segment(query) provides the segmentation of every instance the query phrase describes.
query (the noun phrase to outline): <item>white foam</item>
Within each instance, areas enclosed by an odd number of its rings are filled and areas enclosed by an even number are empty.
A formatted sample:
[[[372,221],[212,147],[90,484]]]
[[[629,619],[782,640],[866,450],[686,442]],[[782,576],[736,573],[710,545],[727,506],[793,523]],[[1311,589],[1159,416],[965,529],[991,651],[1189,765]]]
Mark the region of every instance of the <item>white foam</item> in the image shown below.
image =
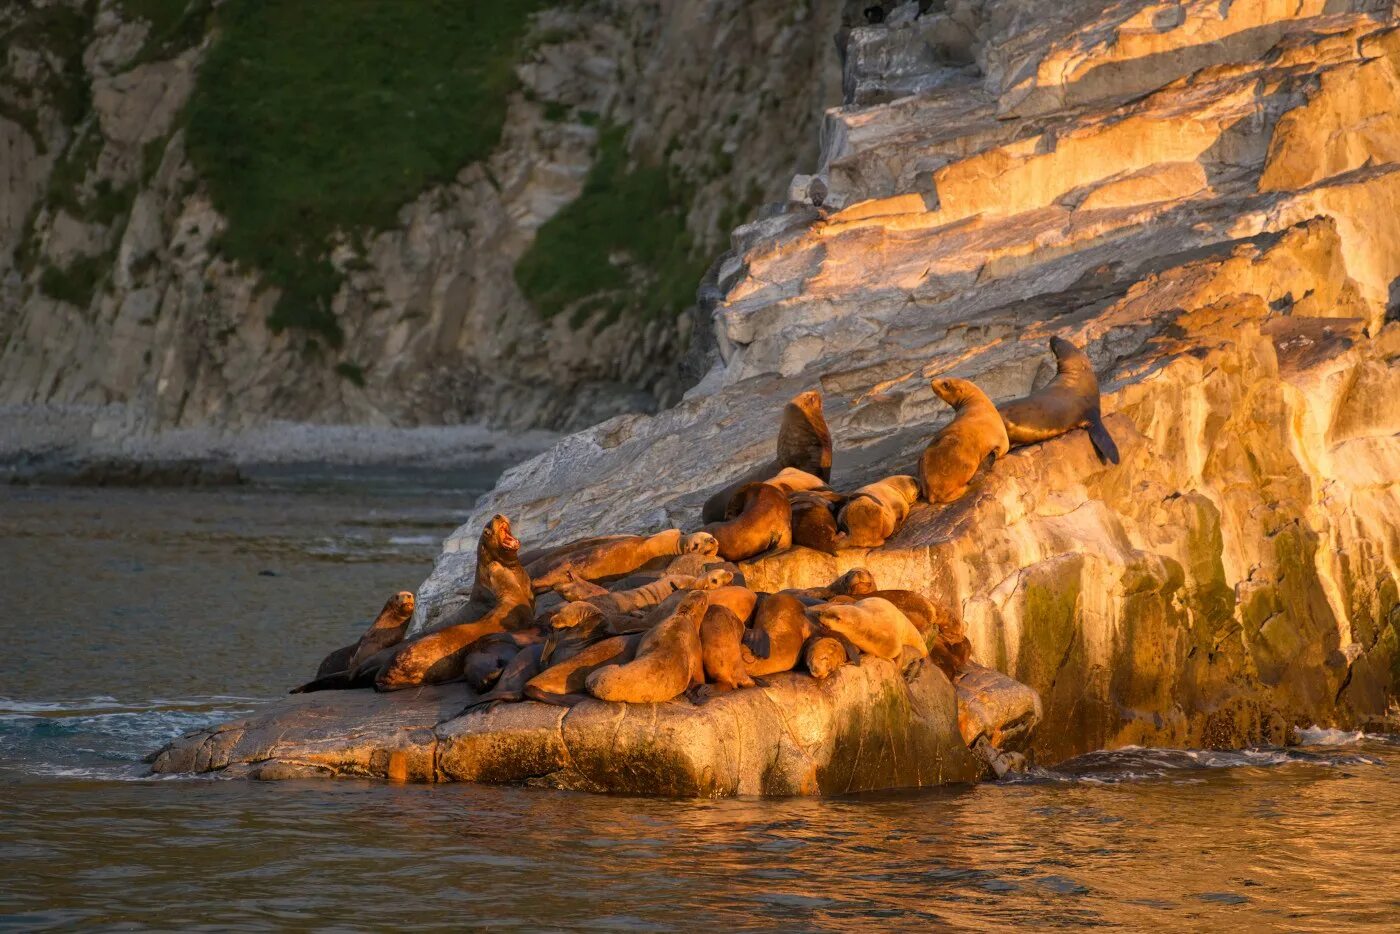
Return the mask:
[[[1305,728],[1294,728],[1300,745],[1311,746],[1340,746],[1357,744],[1368,738],[1363,731],[1349,731],[1332,728],[1325,728],[1315,725]]]

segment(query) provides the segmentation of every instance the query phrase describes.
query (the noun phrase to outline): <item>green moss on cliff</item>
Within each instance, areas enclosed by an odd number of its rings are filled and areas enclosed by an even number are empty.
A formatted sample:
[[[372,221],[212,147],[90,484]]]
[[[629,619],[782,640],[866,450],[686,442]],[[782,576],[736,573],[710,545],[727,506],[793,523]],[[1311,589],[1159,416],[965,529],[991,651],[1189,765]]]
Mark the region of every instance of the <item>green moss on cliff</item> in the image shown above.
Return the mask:
[[[199,44],[203,39],[208,19],[213,7],[213,0],[119,0],[119,6],[125,20],[143,20],[149,24],[149,30],[142,48],[131,65],[171,58]]]
[[[587,312],[605,308],[609,318],[625,313],[647,318],[676,314],[690,304],[707,261],[697,255],[684,221],[689,206],[682,184],[666,165],[629,165],[622,126],[605,126],[600,133],[597,158],[580,196],[541,227],[532,246],[515,267],[516,280],[524,293],[543,316],[551,317],[573,306]]]
[[[337,346],[342,334],[329,305],[341,277],[325,259],[334,232],[393,225],[398,210],[427,187],[450,181],[463,166],[488,155],[500,139],[518,46],[542,0],[505,4],[461,3],[448,0],[338,0],[331,16],[323,4],[275,0],[231,0],[215,13],[220,35],[203,66],[189,112],[188,149],[228,227],[220,246],[224,255],[259,271],[283,293],[268,323],[275,329],[304,328]]]

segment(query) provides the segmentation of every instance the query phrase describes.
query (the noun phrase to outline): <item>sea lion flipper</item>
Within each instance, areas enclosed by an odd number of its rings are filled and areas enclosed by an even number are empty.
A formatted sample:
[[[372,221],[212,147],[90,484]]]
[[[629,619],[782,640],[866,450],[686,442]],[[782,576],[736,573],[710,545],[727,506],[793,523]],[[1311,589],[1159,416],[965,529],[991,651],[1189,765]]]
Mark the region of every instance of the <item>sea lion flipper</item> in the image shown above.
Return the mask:
[[[289,690],[288,694],[310,693],[325,690],[342,690],[354,687],[349,672],[342,671],[333,674],[318,678]]]
[[[1091,440],[1102,462],[1117,465],[1120,461],[1120,455],[1116,444],[1103,423],[1101,417],[1096,415],[1090,419],[1087,428]]]

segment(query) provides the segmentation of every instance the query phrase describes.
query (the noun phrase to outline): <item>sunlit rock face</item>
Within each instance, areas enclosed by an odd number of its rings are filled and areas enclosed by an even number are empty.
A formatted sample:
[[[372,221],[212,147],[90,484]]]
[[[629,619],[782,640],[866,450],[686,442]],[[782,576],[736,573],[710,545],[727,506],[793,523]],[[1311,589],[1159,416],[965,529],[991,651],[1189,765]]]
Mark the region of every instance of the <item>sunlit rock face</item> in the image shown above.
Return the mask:
[[[590,534],[698,526],[701,501],[717,487],[771,456],[781,404],[801,389],[821,388],[836,444],[834,483],[844,489],[912,468],[929,436],[949,415],[925,382],[941,373],[973,379],[998,402],[1023,395],[1053,375],[1052,334],[1082,345],[1097,367],[1122,464],[1102,466],[1083,432],[1011,452],[952,507],[917,506],[907,525],[880,550],[769,555],[746,566],[753,587],[826,583],[834,573],[862,564],[886,587],[911,587],[962,608],[978,658],[1039,690],[1046,713],[1034,742],[1042,761],[1120,744],[1231,745],[1283,740],[1293,723],[1358,724],[1378,720],[1394,700],[1400,665],[1397,556],[1400,552],[1400,326],[1392,321],[1400,273],[1399,36],[1390,4],[1365,1],[1058,3],[949,3],[850,31],[846,49],[848,106],[827,113],[818,186],[799,176],[787,212],[737,230],[717,283],[714,367],[682,403],[653,417],[623,416],[571,437],[508,474],[451,539],[420,596],[420,624],[446,590],[463,584],[483,518],[505,512],[529,547]],[[824,190],[820,208],[799,200]]]

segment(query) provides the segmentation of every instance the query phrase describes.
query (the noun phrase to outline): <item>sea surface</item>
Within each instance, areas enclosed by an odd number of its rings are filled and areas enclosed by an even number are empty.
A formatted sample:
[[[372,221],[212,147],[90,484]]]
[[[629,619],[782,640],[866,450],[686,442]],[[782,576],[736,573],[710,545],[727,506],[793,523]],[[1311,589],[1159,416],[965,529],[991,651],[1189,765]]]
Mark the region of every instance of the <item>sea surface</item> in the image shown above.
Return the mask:
[[[499,930],[987,930],[1012,923],[1038,929],[1313,931],[1400,929],[1400,744],[1382,737],[1309,729],[1298,746],[1231,753],[1132,749],[1091,755],[1010,783],[810,800],[680,801],[505,787],[424,787],[352,782],[253,783],[212,778],[149,778],[141,757],[185,731],[252,712],[310,674],[327,651],[353,639],[393,591],[414,588],[429,571],[438,546],[495,475],[489,465],[478,471],[342,471],[301,467],[258,473],[250,488],[187,491],[0,488],[0,928],[379,929],[413,926]]]

